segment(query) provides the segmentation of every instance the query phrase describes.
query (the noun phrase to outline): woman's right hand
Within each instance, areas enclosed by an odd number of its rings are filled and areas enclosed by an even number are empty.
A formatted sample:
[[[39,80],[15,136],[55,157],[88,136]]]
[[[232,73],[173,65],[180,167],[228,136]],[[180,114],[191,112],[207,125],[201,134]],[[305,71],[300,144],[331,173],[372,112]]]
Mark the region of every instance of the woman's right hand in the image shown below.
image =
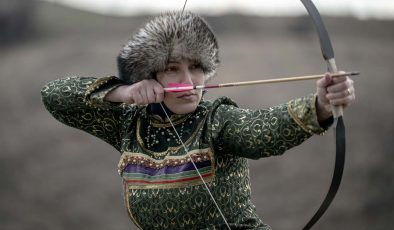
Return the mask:
[[[128,104],[132,104],[141,105],[153,103],[159,103],[163,101],[164,97],[164,90],[162,86],[156,80],[151,79],[147,80],[143,80],[139,82],[135,83],[131,85],[123,85],[118,87],[110,92],[106,95],[105,100],[113,102],[122,102]]]

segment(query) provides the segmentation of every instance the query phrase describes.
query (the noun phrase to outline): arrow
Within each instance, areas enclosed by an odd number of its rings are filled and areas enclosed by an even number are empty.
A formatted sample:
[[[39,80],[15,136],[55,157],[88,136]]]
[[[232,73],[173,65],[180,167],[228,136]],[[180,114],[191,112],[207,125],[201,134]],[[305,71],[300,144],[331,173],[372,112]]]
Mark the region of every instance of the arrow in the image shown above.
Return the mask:
[[[319,79],[325,76],[325,74],[321,74],[317,75],[312,75],[292,77],[281,78],[267,79],[263,80],[247,81],[239,82],[225,83],[215,84],[199,85],[193,86],[192,84],[174,83],[168,83],[164,90],[166,92],[182,92],[197,89],[219,88],[228,87],[241,86],[261,84],[280,83],[286,82],[297,81],[308,80]],[[344,72],[346,73],[340,73],[332,74],[331,77],[352,76],[359,75],[359,72]]]

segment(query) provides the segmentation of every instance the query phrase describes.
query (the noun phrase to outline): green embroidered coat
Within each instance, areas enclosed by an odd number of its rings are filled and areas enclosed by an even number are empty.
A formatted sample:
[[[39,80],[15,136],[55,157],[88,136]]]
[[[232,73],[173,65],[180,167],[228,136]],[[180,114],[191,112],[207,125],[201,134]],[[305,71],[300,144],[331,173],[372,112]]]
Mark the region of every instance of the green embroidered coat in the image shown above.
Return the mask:
[[[42,99],[47,109],[56,119],[65,124],[85,131],[109,143],[121,153],[118,170],[124,181],[124,195],[128,213],[134,224],[143,229],[226,229],[224,222],[212,201],[190,159],[192,158],[232,229],[270,229],[258,216],[251,201],[251,191],[247,158],[255,159],[282,154],[288,149],[298,145],[315,133],[319,134],[325,131],[317,122],[315,107],[315,95],[310,95],[272,108],[261,110],[242,109],[229,99],[224,97],[213,101],[202,101],[194,113],[183,115],[173,115],[171,119],[187,148],[186,153],[168,121],[149,113],[146,106],[139,106],[105,102],[102,98],[111,90],[120,84],[117,78],[68,77],[48,83],[42,90]]]

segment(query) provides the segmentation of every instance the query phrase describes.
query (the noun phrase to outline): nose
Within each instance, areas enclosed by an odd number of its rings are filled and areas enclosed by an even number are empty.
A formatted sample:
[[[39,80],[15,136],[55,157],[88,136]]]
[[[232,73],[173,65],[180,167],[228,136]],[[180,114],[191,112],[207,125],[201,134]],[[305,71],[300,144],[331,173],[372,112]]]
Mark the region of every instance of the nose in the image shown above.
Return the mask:
[[[193,77],[191,72],[190,70],[186,68],[187,69],[184,69],[182,76],[181,83],[186,84],[193,84],[192,77]]]

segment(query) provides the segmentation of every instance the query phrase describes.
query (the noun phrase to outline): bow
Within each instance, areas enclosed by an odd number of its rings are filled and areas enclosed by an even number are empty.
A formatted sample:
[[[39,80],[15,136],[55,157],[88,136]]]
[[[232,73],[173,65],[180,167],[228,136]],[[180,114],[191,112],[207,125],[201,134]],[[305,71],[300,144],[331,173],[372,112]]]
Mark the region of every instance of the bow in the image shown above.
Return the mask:
[[[333,200],[337,192],[340,185],[343,173],[345,161],[345,153],[346,143],[345,132],[345,128],[343,120],[343,111],[342,106],[332,107],[334,118],[334,129],[336,140],[336,153],[335,166],[332,180],[327,194],[318,210],[316,212],[308,222],[302,230],[307,230],[311,228],[320,218],[326,211]],[[317,31],[319,37],[322,54],[327,63],[328,68],[329,72],[333,73],[337,73],[337,68],[334,57],[334,53],[330,39],[328,33],[320,15],[316,7],[311,0],[301,0],[301,1],[307,10],[314,24]]]
[[[345,149],[346,145],[345,130],[343,119],[343,110],[341,106],[332,107],[334,118],[334,129],[336,140],[336,154],[335,167],[332,180],[327,194],[320,207],[304,227],[303,230],[308,230],[318,221],[328,208],[335,196],[340,185],[343,173],[345,161]],[[322,54],[327,63],[329,72],[333,73],[337,72],[332,45],[327,31],[320,15],[317,9],[311,0],[301,0],[301,1],[307,10],[317,30],[320,42]],[[212,194],[191,157],[190,159],[211,198],[220,214],[228,229],[231,229],[225,217],[221,211]],[[166,111],[161,103],[160,104],[165,114],[171,123],[176,135],[181,142],[185,151],[189,152],[179,136]],[[185,2],[182,11],[183,14],[187,1],[187,0]],[[173,88],[171,89],[176,91],[178,90]]]

